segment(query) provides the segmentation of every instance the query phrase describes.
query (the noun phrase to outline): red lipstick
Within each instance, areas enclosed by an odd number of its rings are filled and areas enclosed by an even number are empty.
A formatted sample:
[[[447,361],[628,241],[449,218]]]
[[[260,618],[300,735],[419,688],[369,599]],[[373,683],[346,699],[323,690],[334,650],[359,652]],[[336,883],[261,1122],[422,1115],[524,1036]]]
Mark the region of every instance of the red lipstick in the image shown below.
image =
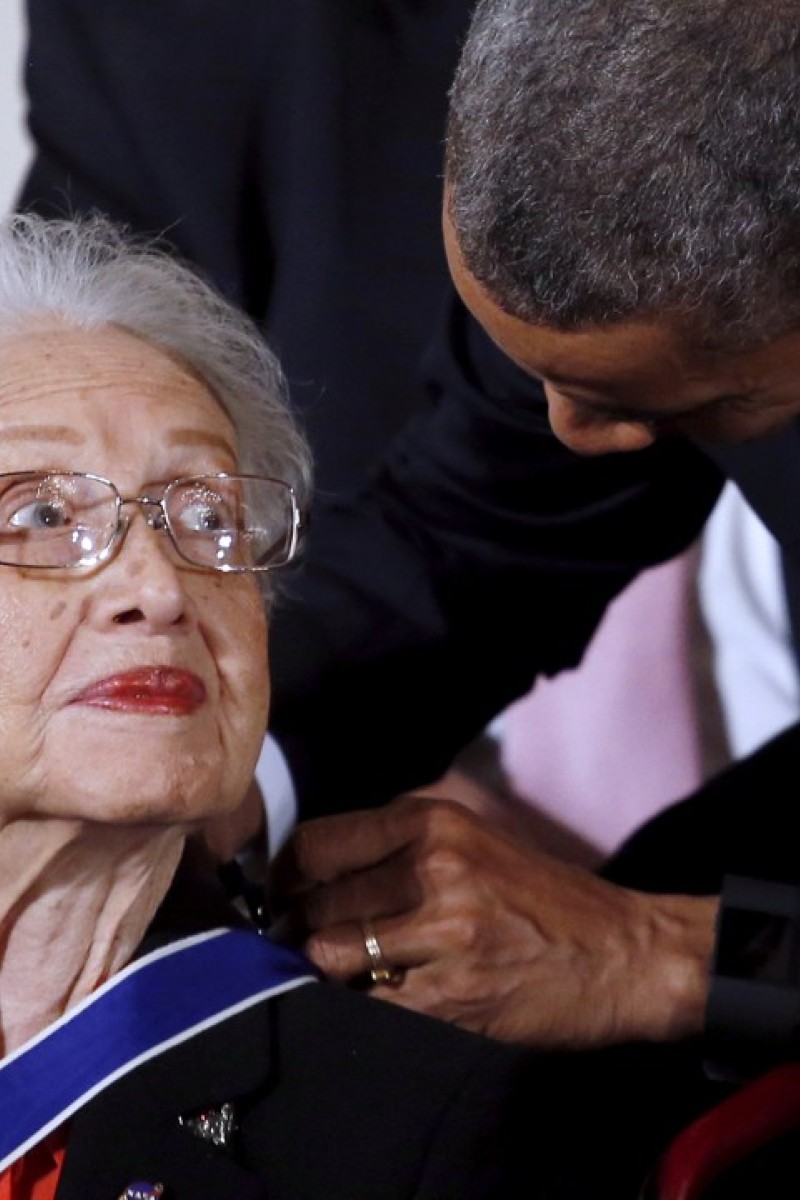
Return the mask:
[[[71,703],[112,710],[157,715],[189,715],[198,709],[206,700],[206,687],[196,675],[186,670],[168,667],[144,667],[104,678],[91,684],[74,697]]]

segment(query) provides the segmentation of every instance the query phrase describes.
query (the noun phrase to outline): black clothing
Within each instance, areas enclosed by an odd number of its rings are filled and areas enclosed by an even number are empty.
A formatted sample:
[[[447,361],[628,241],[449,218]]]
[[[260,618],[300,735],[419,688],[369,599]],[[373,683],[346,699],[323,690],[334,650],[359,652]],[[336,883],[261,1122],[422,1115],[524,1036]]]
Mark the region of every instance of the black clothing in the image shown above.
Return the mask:
[[[404,430],[381,465],[374,483],[355,500],[319,506],[304,568],[293,584],[275,626],[273,669],[277,700],[272,725],[300,782],[301,812],[308,814],[371,804],[438,777],[454,755],[539,674],[553,674],[577,664],[608,602],[643,568],[680,553],[698,534],[722,487],[723,474],[698,448],[677,439],[663,441],[642,452],[587,458],[570,453],[551,433],[539,386],[500,353],[455,299],[424,366],[435,404]]]
[[[531,1055],[326,982],[311,982],[273,996],[145,1062],[95,1097],[71,1119],[65,1160],[56,1200],[110,1200],[136,1179],[164,1183],[168,1200],[397,1200],[454,1200],[522,1196],[511,1173],[527,1156],[527,1129],[535,1075]],[[241,922],[206,885],[183,877],[168,898],[144,950],[202,930]],[[227,1149],[199,1139],[181,1120],[227,1102],[234,1103],[238,1129]]]
[[[29,42],[25,61],[30,130],[37,154],[19,202],[61,217],[95,207],[147,234],[162,234],[261,324],[280,358],[316,453],[318,489],[327,495],[357,483],[407,415],[425,402],[414,380],[414,365],[429,334],[448,278],[440,233],[441,164],[446,94],[471,0],[142,0],[27,0]]]

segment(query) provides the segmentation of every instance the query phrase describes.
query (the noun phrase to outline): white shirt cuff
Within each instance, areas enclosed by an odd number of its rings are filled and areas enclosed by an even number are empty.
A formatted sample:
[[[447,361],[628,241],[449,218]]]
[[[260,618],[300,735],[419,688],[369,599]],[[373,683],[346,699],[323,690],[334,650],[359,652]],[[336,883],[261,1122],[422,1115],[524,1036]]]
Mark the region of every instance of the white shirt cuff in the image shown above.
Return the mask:
[[[255,775],[264,803],[268,834],[269,853],[271,858],[287,839],[296,821],[297,815],[296,793],[286,759],[274,738],[267,734],[255,770]]]

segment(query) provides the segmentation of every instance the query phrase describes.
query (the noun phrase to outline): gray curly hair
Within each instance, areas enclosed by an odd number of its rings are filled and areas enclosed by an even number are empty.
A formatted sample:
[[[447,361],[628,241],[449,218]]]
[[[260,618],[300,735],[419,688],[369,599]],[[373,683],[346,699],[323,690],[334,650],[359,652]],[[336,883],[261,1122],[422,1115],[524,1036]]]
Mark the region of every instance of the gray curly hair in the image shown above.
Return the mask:
[[[526,320],[567,330],[663,314],[696,340],[721,349],[752,346],[800,326],[800,0],[478,0],[451,91],[447,151],[450,215],[466,265],[505,310]]]

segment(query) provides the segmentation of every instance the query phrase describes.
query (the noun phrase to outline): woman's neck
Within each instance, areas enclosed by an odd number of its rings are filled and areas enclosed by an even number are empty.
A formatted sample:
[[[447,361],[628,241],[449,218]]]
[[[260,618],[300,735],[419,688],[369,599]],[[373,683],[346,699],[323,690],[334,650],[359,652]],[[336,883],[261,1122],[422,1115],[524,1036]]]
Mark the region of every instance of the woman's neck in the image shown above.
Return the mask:
[[[179,828],[102,826],[73,821],[20,819],[0,827],[0,1057],[9,1053],[57,1019],[68,1008],[84,998],[131,959],[171,881],[183,849],[185,831]]]

